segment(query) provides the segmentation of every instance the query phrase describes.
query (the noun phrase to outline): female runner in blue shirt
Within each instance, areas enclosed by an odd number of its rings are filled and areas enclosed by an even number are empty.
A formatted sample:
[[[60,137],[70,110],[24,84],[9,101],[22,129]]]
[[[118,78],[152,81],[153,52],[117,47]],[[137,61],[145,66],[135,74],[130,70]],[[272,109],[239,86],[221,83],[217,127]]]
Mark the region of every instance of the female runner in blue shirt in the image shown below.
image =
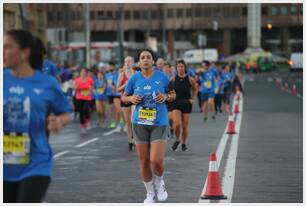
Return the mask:
[[[51,175],[53,154],[47,136],[46,132],[57,133],[70,121],[70,116],[71,108],[57,81],[53,78],[41,72],[43,61],[43,46],[39,39],[35,38],[30,32],[21,30],[9,30],[4,37],[4,66],[10,68],[3,72],[3,101],[3,133],[3,192],[4,202],[9,203],[36,203],[41,202],[47,190],[50,180]]]
[[[136,72],[129,80],[126,86],[125,91],[121,99],[126,102],[130,102],[136,105],[132,120],[133,137],[135,138],[135,142],[140,165],[140,172],[147,191],[147,196],[143,203],[151,203],[155,202],[156,196],[158,201],[165,201],[168,196],[163,178],[164,168],[164,159],[166,148],[166,139],[168,132],[168,113],[165,101],[171,101],[175,99],[175,93],[168,92],[169,81],[168,77],[162,72],[153,68],[154,60],[154,54],[151,50],[145,49],[139,53],[137,60],[138,59],[141,70],[140,72]]]

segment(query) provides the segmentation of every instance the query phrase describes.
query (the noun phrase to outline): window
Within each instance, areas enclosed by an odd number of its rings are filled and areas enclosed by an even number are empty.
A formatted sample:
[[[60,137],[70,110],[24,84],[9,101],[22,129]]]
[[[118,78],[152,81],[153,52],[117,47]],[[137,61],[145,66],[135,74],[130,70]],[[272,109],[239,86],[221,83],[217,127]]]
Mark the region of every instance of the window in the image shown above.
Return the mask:
[[[153,19],[157,19],[157,11],[155,10],[151,10],[151,18]]]
[[[186,17],[190,17],[188,18],[192,17],[192,10],[190,9],[186,9]]]
[[[195,17],[201,17],[201,8],[195,8]]]
[[[213,16],[215,17],[219,17],[220,15],[220,8],[216,7],[218,8],[214,8],[213,11]]]
[[[206,17],[210,17],[211,15],[211,8],[205,8],[204,11],[204,16]]]
[[[247,9],[248,8],[244,7],[242,9],[242,16],[247,16],[247,12],[248,14],[247,10]]]
[[[286,7],[281,7],[280,10],[282,15],[288,15],[288,8]]]
[[[62,20],[62,12],[57,12],[57,20],[60,21]]]
[[[273,16],[278,14],[278,8],[276,7],[272,7],[271,9],[271,13]]]
[[[262,15],[264,16],[268,16],[268,7],[262,7]]]
[[[297,12],[297,7],[293,6],[290,8],[290,13],[292,14],[296,14]]]
[[[177,9],[177,15],[175,15],[179,18],[183,18],[183,9]]]
[[[229,7],[225,7],[224,9],[223,7],[223,17],[229,17],[230,15],[230,8]]]
[[[53,12],[48,12],[48,19],[49,21],[53,21]]]
[[[158,17],[159,19],[163,19],[164,17],[164,10],[158,10]]]
[[[168,16],[167,14],[168,18],[173,18],[174,16],[174,14],[173,9],[169,9],[167,10]]]
[[[125,11],[124,14],[124,18],[128,20],[131,18],[130,11]]]
[[[94,11],[90,11],[90,18],[91,20],[95,20],[95,12]]]
[[[235,17],[239,17],[240,15],[240,11],[239,7],[236,7],[232,8],[232,16]]]
[[[108,19],[112,19],[113,17],[113,12],[112,11],[108,11],[107,10],[106,15]]]
[[[79,11],[77,11],[76,15],[76,19],[79,20],[81,19],[81,12]]]
[[[134,11],[133,13],[134,19],[140,19],[140,11]]]
[[[104,16],[104,11],[98,11],[98,19],[102,19]]]
[[[146,10],[144,11],[143,12],[142,19],[147,19],[145,20],[149,19],[150,15],[150,11]]]

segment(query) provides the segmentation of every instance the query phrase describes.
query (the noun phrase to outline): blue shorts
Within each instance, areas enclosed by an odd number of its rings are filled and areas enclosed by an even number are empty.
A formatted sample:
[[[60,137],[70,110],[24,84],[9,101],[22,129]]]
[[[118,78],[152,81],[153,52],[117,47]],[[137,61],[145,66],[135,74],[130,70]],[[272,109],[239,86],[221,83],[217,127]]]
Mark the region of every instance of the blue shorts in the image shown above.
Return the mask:
[[[213,99],[215,97],[215,93],[213,92],[209,93],[201,93],[201,102],[205,102],[209,100],[209,99]]]

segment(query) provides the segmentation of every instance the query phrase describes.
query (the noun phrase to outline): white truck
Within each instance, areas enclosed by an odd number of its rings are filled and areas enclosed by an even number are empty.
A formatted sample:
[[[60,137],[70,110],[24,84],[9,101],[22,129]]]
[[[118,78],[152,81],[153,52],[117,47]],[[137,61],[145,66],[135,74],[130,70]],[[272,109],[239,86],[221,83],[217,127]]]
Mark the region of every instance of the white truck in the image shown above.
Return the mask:
[[[292,53],[290,57],[290,59],[288,63],[289,63],[291,70],[291,71],[296,70],[303,70],[303,53]]]
[[[197,49],[189,50],[184,53],[184,57],[183,58],[186,63],[195,64],[200,64],[203,60],[207,60],[212,62],[216,62],[218,59],[218,53],[217,49],[209,48],[205,49]]]

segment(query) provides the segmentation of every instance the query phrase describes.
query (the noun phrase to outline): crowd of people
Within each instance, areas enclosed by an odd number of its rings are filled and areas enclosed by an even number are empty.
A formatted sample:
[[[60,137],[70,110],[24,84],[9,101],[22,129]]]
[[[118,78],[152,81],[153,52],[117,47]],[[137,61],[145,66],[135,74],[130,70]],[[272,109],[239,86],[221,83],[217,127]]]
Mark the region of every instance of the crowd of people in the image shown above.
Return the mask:
[[[216,121],[216,115],[225,112],[229,112],[230,98],[232,91],[232,83],[235,78],[240,86],[239,78],[232,73],[228,65],[223,65],[221,69],[212,62],[204,60],[198,69],[192,68],[182,59],[177,59],[173,65],[161,58],[157,58],[154,52],[148,49],[141,50],[136,58],[129,56],[125,57],[122,68],[118,68],[114,62],[100,63],[90,68],[64,65],[60,70],[54,63],[46,58],[46,49],[40,40],[29,32],[21,30],[11,30],[6,33],[4,39],[4,159],[4,202],[41,202],[46,192],[50,181],[52,166],[52,151],[48,139],[50,133],[58,133],[73,118],[78,120],[80,124],[80,132],[84,137],[91,129],[95,118],[97,127],[106,127],[122,132],[126,132],[128,150],[137,152],[140,168],[140,173],[147,192],[144,202],[149,203],[166,200],[168,196],[163,177],[165,168],[164,161],[167,145],[167,140],[173,139],[172,151],[177,151],[180,145],[183,152],[188,151],[189,121],[193,111],[194,104],[198,101],[199,108],[205,124],[211,116],[212,121]]]

